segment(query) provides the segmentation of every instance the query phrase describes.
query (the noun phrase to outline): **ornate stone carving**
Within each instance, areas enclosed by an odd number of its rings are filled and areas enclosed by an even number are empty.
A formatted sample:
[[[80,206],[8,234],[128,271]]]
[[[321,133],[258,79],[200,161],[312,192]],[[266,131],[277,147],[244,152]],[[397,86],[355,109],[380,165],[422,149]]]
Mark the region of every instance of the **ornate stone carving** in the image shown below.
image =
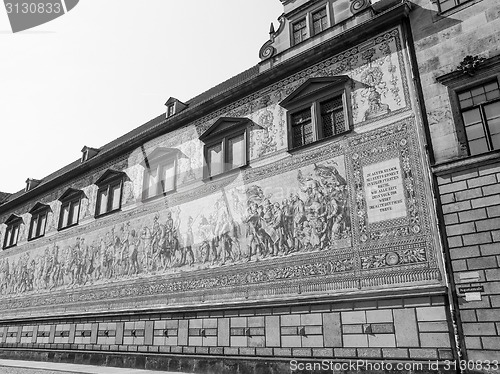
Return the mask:
[[[466,74],[473,77],[480,66],[485,60],[483,57],[467,55],[461,63],[457,66],[457,70],[462,71],[463,74]]]

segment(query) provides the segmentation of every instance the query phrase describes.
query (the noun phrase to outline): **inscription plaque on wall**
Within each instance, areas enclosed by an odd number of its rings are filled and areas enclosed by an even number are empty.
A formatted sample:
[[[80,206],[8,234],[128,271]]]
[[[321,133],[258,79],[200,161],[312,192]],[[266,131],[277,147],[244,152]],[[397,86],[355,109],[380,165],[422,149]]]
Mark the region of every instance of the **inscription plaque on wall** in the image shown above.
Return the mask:
[[[371,223],[398,218],[406,216],[406,206],[404,200],[403,183],[399,159],[394,158],[363,167],[363,176],[365,184],[365,194],[366,198],[368,222]]]

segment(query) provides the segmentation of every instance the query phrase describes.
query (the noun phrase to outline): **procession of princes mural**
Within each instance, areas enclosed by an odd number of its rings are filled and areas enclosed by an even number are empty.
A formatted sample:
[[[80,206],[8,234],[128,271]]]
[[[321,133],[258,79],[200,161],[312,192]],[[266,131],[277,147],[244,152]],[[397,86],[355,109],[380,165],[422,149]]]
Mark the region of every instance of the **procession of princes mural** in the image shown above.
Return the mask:
[[[197,201],[167,208],[141,220],[129,221],[85,236],[81,235],[65,242],[57,242],[40,249],[0,259],[0,291],[2,295],[11,295],[90,285],[128,278],[194,270],[240,263],[260,261],[270,258],[333,248],[340,242],[350,241],[350,212],[345,171],[341,174],[335,161],[324,162],[287,173],[295,182],[290,194],[283,196],[284,186],[280,193],[264,193],[265,188],[256,184],[235,188],[215,194],[205,201],[210,200],[211,209],[196,209]]]

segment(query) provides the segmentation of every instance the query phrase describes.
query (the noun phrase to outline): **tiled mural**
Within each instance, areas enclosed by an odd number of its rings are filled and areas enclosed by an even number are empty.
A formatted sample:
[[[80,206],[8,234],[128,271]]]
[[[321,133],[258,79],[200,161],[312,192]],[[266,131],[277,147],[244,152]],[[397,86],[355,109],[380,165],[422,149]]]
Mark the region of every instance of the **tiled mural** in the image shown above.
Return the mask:
[[[71,185],[84,191],[79,226],[24,244],[27,234],[21,234],[19,247],[0,253],[0,314],[5,316],[38,315],[42,305],[54,314],[81,311],[91,307],[95,311],[135,307],[163,307],[167,304],[179,306],[215,302],[285,298],[299,294],[319,295],[398,285],[437,284],[441,282],[428,204],[415,123],[411,109],[399,30],[395,29],[323,62],[201,119],[191,126],[173,131],[152,141],[118,161],[107,165]],[[352,81],[351,96],[354,129],[351,134],[287,155],[286,111],[278,104],[309,77],[348,74]],[[219,118],[224,116],[250,118],[255,125],[250,132],[250,168],[207,183],[202,182],[203,146],[198,136]],[[179,149],[177,192],[154,202],[141,203],[143,166],[139,165],[144,156],[159,146]],[[122,213],[94,219],[96,187],[92,183],[108,168],[126,172]],[[55,232],[60,203],[56,201],[68,185],[43,198],[52,208],[47,233]],[[391,123],[391,116],[406,111],[407,117]],[[30,222],[27,205],[22,213],[25,224]],[[252,163],[271,155],[275,155],[271,162]]]

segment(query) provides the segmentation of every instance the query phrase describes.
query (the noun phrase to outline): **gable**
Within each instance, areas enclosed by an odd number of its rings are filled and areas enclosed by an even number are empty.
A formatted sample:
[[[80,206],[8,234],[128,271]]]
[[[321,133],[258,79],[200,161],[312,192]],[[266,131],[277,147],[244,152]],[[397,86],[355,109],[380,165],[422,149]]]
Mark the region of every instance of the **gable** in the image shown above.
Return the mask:
[[[340,76],[326,77],[318,77],[309,79],[301,85],[292,93],[281,102],[279,106],[285,107],[285,108],[294,104],[294,103],[301,102],[316,94],[335,87],[343,85],[350,79],[347,75],[338,75]]]
[[[158,161],[170,158],[187,158],[187,156],[182,153],[178,148],[157,147],[151,152],[147,156],[143,150],[144,155],[144,159],[139,163],[147,168],[149,164],[153,164]]]
[[[7,225],[9,225],[13,223],[20,222],[22,223],[23,221],[21,217],[14,214],[11,214],[8,219],[4,222]]]
[[[83,191],[81,190],[76,189],[72,188],[68,188],[58,199],[59,201],[63,201],[69,199],[82,195],[83,195]]]
[[[97,185],[102,185],[108,182],[109,181],[125,177],[125,173],[111,169],[108,169],[93,183]]]
[[[202,141],[215,137],[226,132],[241,129],[247,125],[250,120],[245,117],[221,117],[211,126],[203,133],[200,135],[199,139]]]
[[[30,215],[31,214],[33,214],[35,212],[48,209],[51,208],[48,205],[38,202],[29,210]]]

